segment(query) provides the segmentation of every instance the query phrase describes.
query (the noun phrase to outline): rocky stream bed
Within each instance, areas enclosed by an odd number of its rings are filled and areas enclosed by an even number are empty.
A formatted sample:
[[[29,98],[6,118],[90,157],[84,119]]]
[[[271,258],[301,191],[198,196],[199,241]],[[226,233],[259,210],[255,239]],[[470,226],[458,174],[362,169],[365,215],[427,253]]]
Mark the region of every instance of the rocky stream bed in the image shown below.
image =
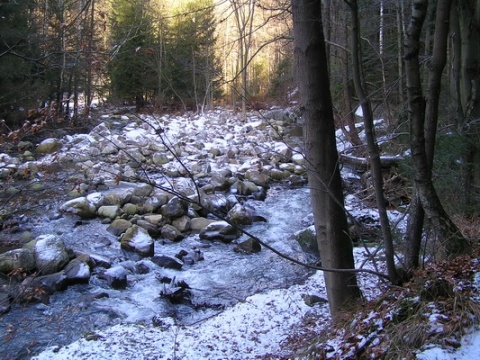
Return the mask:
[[[1,199],[0,266],[0,330],[4,335],[0,341],[1,353],[8,359],[28,358],[50,345],[63,345],[102,328],[120,323],[161,325],[166,317],[188,326],[214,315],[254,294],[303,282],[312,272],[279,257],[239,230],[243,228],[277,250],[303,262],[317,262],[311,228],[312,221],[299,131],[301,124],[294,110],[277,109],[244,118],[221,109],[204,115],[163,116],[112,113],[99,116],[97,125],[88,133],[47,138],[38,144],[24,141],[11,146],[0,154]],[[359,177],[348,172],[346,181],[357,182]],[[369,210],[365,210],[362,219],[376,219]],[[358,206],[357,198],[350,197],[350,206]]]

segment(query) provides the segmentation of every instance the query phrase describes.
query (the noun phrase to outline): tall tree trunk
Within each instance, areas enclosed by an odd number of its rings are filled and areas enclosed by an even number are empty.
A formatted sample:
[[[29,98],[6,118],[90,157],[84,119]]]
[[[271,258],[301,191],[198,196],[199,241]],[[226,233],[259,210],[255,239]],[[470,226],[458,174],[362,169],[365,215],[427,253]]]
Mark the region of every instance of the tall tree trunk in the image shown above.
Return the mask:
[[[432,56],[428,64],[429,72],[428,85],[428,92],[426,106],[425,131],[425,137],[426,155],[429,168],[433,169],[434,152],[438,120],[438,113],[441,84],[441,76],[445,66],[446,62],[448,39],[450,11],[452,0],[439,0],[437,4],[435,24],[435,31],[433,37],[433,47]],[[411,206],[406,238],[407,248],[405,260],[407,268],[412,269],[418,267],[425,214],[418,195],[417,190],[415,190],[414,200]]]
[[[412,6],[412,12],[405,40],[405,60],[410,127],[411,149],[414,167],[414,181],[422,205],[428,218],[432,223],[435,237],[439,242],[441,248],[438,255],[442,257],[460,254],[467,249],[468,243],[445,211],[439,199],[433,184],[426,147],[425,132],[425,101],[423,97],[420,73],[419,51],[420,35],[427,11],[428,0],[414,0]]]
[[[373,114],[370,101],[368,98],[366,90],[366,84],[362,74],[361,57],[360,31],[358,9],[358,5],[356,0],[351,0],[347,2],[350,6],[352,17],[352,46],[353,76],[356,93],[359,99],[363,114],[365,129],[366,140],[369,153],[372,176],[375,192],[376,200],[381,226],[386,259],[387,269],[390,281],[394,284],[399,284],[401,280],[395,266],[393,239],[390,224],[387,213],[386,202],[384,197],[383,180],[380,158],[380,151],[376,139],[374,128]]]
[[[464,134],[466,139],[467,149],[464,155],[464,162],[466,166],[464,177],[465,208],[472,211],[472,206],[480,197],[480,179],[478,174],[480,173],[480,147],[478,144],[478,134],[480,131],[480,126],[478,120],[480,117],[480,0],[457,0],[456,5],[458,10],[459,28],[459,33],[455,36],[459,38],[460,61],[457,82],[458,80],[459,128]]]
[[[349,75],[349,53],[347,49],[341,49],[340,52],[343,68],[342,74],[344,109],[344,115],[342,119],[343,130],[347,138],[354,146],[358,148],[358,154],[362,155],[363,149],[359,147],[363,144],[358,133],[355,123],[355,116],[352,104],[353,91],[351,89],[351,81]],[[348,43],[348,27],[345,21],[343,28],[344,44]],[[346,128],[348,125],[348,131]]]
[[[308,166],[308,174],[317,238],[323,266],[334,269],[353,269],[354,265],[352,243],[349,236],[346,216],[343,206],[344,202],[336,146],[332,101],[330,91],[327,63],[321,18],[321,0],[292,0],[296,70],[301,102],[304,110],[305,128],[305,147]],[[345,305],[359,297],[360,293],[354,273],[325,272],[325,279],[331,314],[335,317]]]

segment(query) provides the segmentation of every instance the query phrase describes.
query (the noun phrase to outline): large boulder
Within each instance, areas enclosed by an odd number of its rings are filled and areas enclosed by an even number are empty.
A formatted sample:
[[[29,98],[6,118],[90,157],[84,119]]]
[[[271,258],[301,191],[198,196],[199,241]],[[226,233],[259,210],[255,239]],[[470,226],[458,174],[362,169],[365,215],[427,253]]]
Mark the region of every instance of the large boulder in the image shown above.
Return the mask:
[[[164,208],[164,215],[170,218],[177,218],[187,214],[188,210],[188,203],[178,197],[173,197],[167,204]]]
[[[247,240],[240,242],[235,246],[234,251],[237,252],[246,254],[250,254],[257,253],[261,251],[261,244],[256,239],[252,238],[248,238]]]
[[[87,263],[77,258],[75,258],[68,263],[64,269],[65,274],[68,280],[68,284],[88,283],[91,275],[90,267]]]
[[[128,284],[127,274],[127,270],[123,267],[118,265],[105,270],[100,276],[107,281],[108,285],[115,289],[125,289]]]
[[[195,218],[191,219],[191,231],[194,233],[199,233],[199,232],[210,224],[217,221],[217,220],[205,218],[203,217],[197,217],[199,218]]]
[[[184,236],[182,234],[175,226],[167,224],[168,225],[163,226],[161,232],[161,236],[166,239],[171,241],[176,242],[183,240]]]
[[[151,259],[153,263],[154,263],[158,266],[171,269],[180,270],[182,267],[184,265],[174,258],[168,256],[162,255],[158,255],[160,256],[155,256]]]
[[[37,270],[43,274],[49,274],[54,273],[60,270],[71,260],[66,247],[62,239],[54,235],[49,234],[47,235],[41,235],[36,238],[34,246],[34,256]]]
[[[228,212],[227,216],[227,220],[237,225],[250,225],[254,222],[249,212],[246,207],[239,203],[238,203]]]
[[[191,228],[191,219],[187,216],[182,216],[172,221],[172,225],[176,228],[181,232],[186,232],[190,230]]]
[[[133,188],[117,188],[115,189],[110,191],[104,195],[104,202],[103,200],[104,205],[117,205],[122,206],[130,201],[133,195]]]
[[[103,205],[105,206],[100,206],[97,212],[100,217],[112,219],[112,220],[116,218],[122,214],[122,211],[118,205]]]
[[[96,209],[95,205],[90,202],[86,197],[78,197],[80,198],[73,199],[66,202],[60,207],[60,211],[71,214],[76,215],[84,219],[90,219],[96,217]]]
[[[44,140],[37,146],[36,151],[39,154],[48,154],[53,153],[61,149],[62,145],[57,139],[53,138],[49,138]]]
[[[68,281],[64,271],[54,273],[40,276],[33,276],[29,277],[22,282],[19,293],[18,302],[42,302],[48,304],[50,295],[57,291],[62,291],[68,288]]]
[[[29,271],[35,269],[35,260],[34,253],[32,250],[25,248],[21,248],[8,251],[0,255],[0,272],[6,274],[10,273],[12,271],[17,269],[21,269]]]
[[[147,231],[143,228],[136,225],[134,225],[128,229],[120,239],[121,244],[121,248],[125,250],[134,252],[144,257],[149,257],[154,255],[154,241]]]
[[[225,221],[216,221],[211,223],[201,230],[199,235],[201,239],[210,240],[217,240],[221,241],[225,243],[229,243],[239,237],[239,233],[233,226],[229,224]]]
[[[108,226],[107,231],[116,236],[118,236],[127,231],[132,225],[130,221],[122,219],[116,219]]]

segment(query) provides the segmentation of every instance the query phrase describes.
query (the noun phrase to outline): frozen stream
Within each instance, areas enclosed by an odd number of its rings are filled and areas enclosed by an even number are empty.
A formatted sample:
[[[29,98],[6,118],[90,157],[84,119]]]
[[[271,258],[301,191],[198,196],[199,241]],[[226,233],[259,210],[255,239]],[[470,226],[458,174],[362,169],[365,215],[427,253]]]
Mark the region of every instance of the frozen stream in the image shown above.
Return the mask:
[[[67,290],[53,295],[49,305],[40,304],[25,306],[15,305],[12,311],[2,316],[0,330],[3,335],[0,344],[0,352],[5,359],[21,359],[30,357],[48,346],[67,344],[95,330],[122,323],[147,324],[167,316],[175,319],[180,324],[189,325],[210,317],[252,294],[289,286],[303,281],[311,274],[307,270],[282,259],[265,248],[259,254],[247,255],[233,252],[234,245],[201,241],[197,235],[189,237],[178,243],[162,244],[157,240],[155,254],[173,256],[181,250],[201,249],[205,260],[184,267],[179,271],[160,268],[146,259],[140,261],[149,272],[141,274],[134,269],[140,260],[121,250],[117,238],[106,231],[107,226],[96,220],[79,223],[67,216],[57,220],[40,222],[35,230],[43,234],[60,234],[67,246],[77,251],[83,251],[104,256],[114,264],[123,263],[124,267],[133,269],[128,276],[128,286],[126,290],[113,290],[94,273],[89,284],[72,286]],[[265,223],[256,223],[247,230],[277,249],[301,260],[307,260],[296,241],[292,239],[292,234],[306,226],[301,222],[310,211],[309,194],[306,188],[291,189],[273,188],[269,192],[265,202],[249,201],[248,205],[253,206],[258,214],[269,220]],[[159,295],[164,286],[159,279],[165,276],[185,281],[192,289],[192,305],[173,305]]]

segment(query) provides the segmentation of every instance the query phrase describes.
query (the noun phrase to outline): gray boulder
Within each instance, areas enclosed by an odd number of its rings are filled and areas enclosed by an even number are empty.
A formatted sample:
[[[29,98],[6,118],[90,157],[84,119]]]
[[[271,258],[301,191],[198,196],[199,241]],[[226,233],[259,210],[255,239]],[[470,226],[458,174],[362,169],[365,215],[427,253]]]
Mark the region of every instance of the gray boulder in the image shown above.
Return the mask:
[[[167,256],[161,255],[159,256],[155,256],[151,259],[153,263],[154,263],[158,266],[171,269],[179,270],[182,268],[183,264],[178,261],[174,258]]]
[[[62,212],[71,214],[76,215],[84,219],[90,219],[96,217],[96,207],[85,197],[81,197],[74,199],[70,200],[61,205],[60,210]]]
[[[106,280],[109,286],[115,289],[124,289],[128,286],[127,274],[127,270],[123,267],[118,265],[108,269],[104,271],[101,277]]]
[[[166,239],[172,241],[177,242],[183,240],[184,237],[180,231],[174,226],[167,224],[168,225],[163,226],[161,232],[161,236]]]
[[[51,274],[56,272],[63,268],[70,260],[70,257],[62,239],[54,235],[41,235],[36,238],[34,248],[34,254],[36,267],[41,274]]]
[[[39,154],[48,154],[53,153],[61,149],[62,145],[57,139],[53,138],[49,138],[44,140],[37,146],[36,151]]]
[[[64,269],[65,274],[67,278],[69,284],[88,283],[91,275],[90,266],[86,263],[77,258],[75,258],[68,263]]]
[[[319,255],[319,250],[314,225],[309,226],[309,227],[299,231],[294,234],[295,238],[300,245],[304,252],[317,256]]]
[[[208,219],[203,217],[197,217],[199,218],[195,218],[191,219],[191,231],[194,233],[198,233],[204,228],[210,224],[216,221],[217,220],[212,219]]]
[[[164,209],[164,215],[171,218],[177,218],[187,214],[188,210],[188,204],[183,200],[177,197],[173,197],[167,204],[165,208]]]
[[[254,222],[253,221],[249,211],[244,206],[239,203],[238,203],[228,212],[227,216],[227,220],[237,225],[250,225]]]
[[[108,226],[107,231],[116,236],[118,236],[125,232],[126,230],[132,226],[132,224],[130,221],[122,219],[116,219]]]
[[[187,216],[183,216],[173,220],[171,224],[181,232],[186,232],[190,230],[191,228],[191,219]]]
[[[104,195],[104,202],[103,200],[104,205],[117,205],[122,206],[130,201],[133,195],[133,189],[131,188],[118,188],[111,191],[110,191]]]
[[[18,297],[18,302],[40,302],[48,304],[50,295],[57,291],[62,291],[68,288],[68,282],[64,271],[54,273],[41,276],[31,276],[24,280],[21,285]]]
[[[34,253],[32,250],[25,248],[21,248],[8,251],[0,255],[0,272],[6,274],[10,273],[12,271],[17,269],[21,269],[29,271],[35,269],[35,260]]]
[[[99,216],[105,218],[114,219],[122,214],[122,211],[118,205],[103,205],[105,206],[100,206],[97,212]]]
[[[259,186],[266,187],[268,184],[271,179],[268,173],[269,172],[263,172],[255,170],[248,170],[245,174],[245,178],[250,181]]]
[[[257,253],[261,251],[261,245],[258,241],[258,240],[251,238],[239,243],[235,246],[234,251],[237,252],[246,254],[250,254]]]
[[[154,255],[154,241],[147,231],[143,228],[136,225],[134,225],[128,229],[120,239],[121,244],[121,248],[125,250],[134,252],[138,254],[143,257],[149,257]]]
[[[221,241],[225,243],[229,243],[239,237],[239,234],[236,229],[225,221],[216,221],[211,223],[201,230],[199,235],[201,239],[210,240],[217,240]]]

